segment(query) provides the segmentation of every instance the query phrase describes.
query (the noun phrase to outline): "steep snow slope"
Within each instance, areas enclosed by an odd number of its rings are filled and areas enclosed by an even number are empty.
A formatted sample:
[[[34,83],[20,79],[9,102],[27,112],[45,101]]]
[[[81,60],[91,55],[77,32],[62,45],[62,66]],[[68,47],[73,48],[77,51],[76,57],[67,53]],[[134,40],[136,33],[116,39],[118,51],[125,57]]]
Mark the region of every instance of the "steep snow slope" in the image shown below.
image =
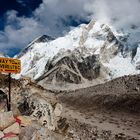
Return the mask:
[[[36,79],[40,77],[44,72],[45,71],[45,67],[48,61],[50,60],[56,55],[60,52],[68,50],[74,50],[74,48],[78,47],[79,39],[79,34],[81,34],[82,30],[81,28],[76,28],[78,29],[75,29],[66,36],[65,37],[61,37],[53,41],[48,41],[41,43],[43,42],[36,43],[32,43],[30,44],[34,44],[29,47],[28,51],[23,54],[22,55],[20,58],[22,62],[22,68],[21,75],[26,75],[31,77],[32,78]]]
[[[99,22],[91,21],[88,25],[83,24],[69,32],[66,36],[55,39],[47,39],[49,36],[45,36],[46,39],[44,41],[44,36],[40,37],[31,43],[19,56],[22,62],[22,69],[21,74],[17,75],[16,78],[23,76],[28,76],[35,80],[42,79],[44,75],[48,75],[51,71],[51,79],[54,81],[57,77],[57,72],[59,74],[58,67],[63,71],[61,76],[64,77],[63,80],[66,78],[64,73],[71,72],[81,77],[82,81],[89,80],[83,76],[87,72],[80,67],[87,66],[87,62],[90,66],[94,66],[88,74],[92,74],[94,69],[95,65],[90,65],[90,64],[95,62],[91,59],[87,59],[87,57],[95,56],[100,66],[99,70],[100,74],[95,78],[89,79],[91,80],[101,78],[108,80],[125,75],[134,74],[140,73],[140,49],[138,39],[138,37],[134,43],[134,39],[131,36],[131,34],[128,36],[122,33],[119,33],[112,28],[104,24],[100,24]],[[74,65],[77,70],[71,68],[69,62],[61,63],[57,66],[57,62],[61,61],[66,56],[70,58]],[[70,75],[66,76],[71,78],[69,79],[75,78]],[[80,62],[84,63],[78,68]],[[64,66],[68,68],[64,70]],[[71,58],[75,58],[74,60]]]

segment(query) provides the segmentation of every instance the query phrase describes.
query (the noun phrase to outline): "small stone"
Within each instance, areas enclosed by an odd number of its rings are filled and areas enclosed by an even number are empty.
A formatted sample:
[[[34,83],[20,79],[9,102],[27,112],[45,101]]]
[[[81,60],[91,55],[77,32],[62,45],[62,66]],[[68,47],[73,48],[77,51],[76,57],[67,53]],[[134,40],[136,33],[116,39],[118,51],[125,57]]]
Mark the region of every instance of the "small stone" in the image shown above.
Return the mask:
[[[54,112],[55,116],[59,117],[61,115],[62,111],[62,105],[58,103],[57,103],[55,107]]]
[[[20,132],[20,127],[18,123],[17,122],[7,128],[3,130],[4,134],[9,133],[11,132],[15,134],[19,134]]]
[[[1,130],[0,133],[0,139],[4,137],[4,134]]]
[[[13,137],[8,137],[2,139],[4,140],[19,140],[19,137],[17,136]]]
[[[14,116],[13,118],[13,114],[10,110],[10,112],[1,112],[0,115],[0,130],[3,130],[14,123],[15,121]]]

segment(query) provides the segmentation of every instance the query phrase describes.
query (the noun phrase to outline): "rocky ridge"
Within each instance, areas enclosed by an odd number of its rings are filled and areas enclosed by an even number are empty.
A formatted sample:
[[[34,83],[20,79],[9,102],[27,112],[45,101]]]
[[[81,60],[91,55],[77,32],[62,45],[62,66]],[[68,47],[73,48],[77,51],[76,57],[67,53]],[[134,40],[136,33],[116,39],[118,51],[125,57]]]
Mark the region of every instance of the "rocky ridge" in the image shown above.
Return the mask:
[[[140,86],[139,82],[140,78],[138,74],[134,76],[127,76],[113,80],[104,84],[94,86],[69,92],[56,92],[56,93],[47,90],[33,82],[28,78],[21,79],[18,81],[13,79],[12,94],[12,111],[15,116],[23,116],[31,121],[26,121],[27,126],[21,127],[19,137],[22,140],[37,140],[38,138],[42,140],[44,139],[65,140],[63,139],[82,140],[86,139],[89,140],[93,139],[114,140],[138,140],[140,134],[139,133],[139,109],[140,105],[139,103],[140,97],[139,99]],[[0,84],[2,85],[1,89],[7,93],[6,88],[7,84],[3,82]],[[7,78],[3,75],[3,80]]]
[[[129,36],[116,32],[114,29],[104,24],[98,22],[92,21],[86,25],[81,25],[70,32],[65,36],[52,40],[47,41],[43,39],[39,39],[39,41],[35,41],[29,45],[27,51],[23,51],[19,58],[22,62],[22,70],[20,75],[16,76],[16,78],[23,76],[31,77],[32,80],[36,80],[40,84],[45,87],[52,85],[55,87],[61,87],[61,85],[66,85],[66,88],[73,84],[81,84],[85,85],[89,83],[98,84],[124,75],[135,74],[140,73],[139,66],[140,59],[139,54],[139,43],[135,44],[136,47],[130,46],[128,40]],[[41,37],[44,38],[44,36]]]

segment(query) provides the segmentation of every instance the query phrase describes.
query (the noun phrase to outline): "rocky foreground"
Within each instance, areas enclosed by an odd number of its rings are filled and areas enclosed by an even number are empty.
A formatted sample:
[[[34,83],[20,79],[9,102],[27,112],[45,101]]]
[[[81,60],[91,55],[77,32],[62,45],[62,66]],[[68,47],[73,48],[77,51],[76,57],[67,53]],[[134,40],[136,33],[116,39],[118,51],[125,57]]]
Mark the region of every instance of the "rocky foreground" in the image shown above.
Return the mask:
[[[91,87],[77,90],[69,92],[65,91],[51,91],[44,89],[44,88],[33,83],[27,77],[19,81],[12,79],[12,112],[7,112],[3,101],[0,102],[1,110],[0,114],[5,111],[6,114],[13,114],[5,120],[1,117],[4,115],[0,115],[0,133],[1,139],[6,140],[48,140],[140,140],[140,75],[135,75],[133,76],[126,76],[111,81],[104,84],[98,85]],[[0,75],[1,79],[0,82],[1,88],[6,94],[8,91],[7,84],[7,76]],[[6,122],[8,123],[8,118],[13,118],[13,121],[9,124],[2,128],[1,125]],[[18,131],[14,132],[18,127]],[[13,124],[14,126],[16,129],[13,129]]]

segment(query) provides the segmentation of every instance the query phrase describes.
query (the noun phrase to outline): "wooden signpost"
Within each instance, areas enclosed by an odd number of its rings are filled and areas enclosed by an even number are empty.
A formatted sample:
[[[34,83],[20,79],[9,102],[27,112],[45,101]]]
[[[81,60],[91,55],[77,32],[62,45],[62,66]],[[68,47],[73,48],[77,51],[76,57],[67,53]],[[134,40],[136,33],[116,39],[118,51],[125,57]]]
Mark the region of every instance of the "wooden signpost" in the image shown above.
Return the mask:
[[[21,69],[21,61],[17,59],[7,58],[0,58],[0,72],[7,73],[9,74],[9,95],[7,105],[8,112],[9,111],[11,110],[11,73],[18,74],[16,73],[20,73]]]

